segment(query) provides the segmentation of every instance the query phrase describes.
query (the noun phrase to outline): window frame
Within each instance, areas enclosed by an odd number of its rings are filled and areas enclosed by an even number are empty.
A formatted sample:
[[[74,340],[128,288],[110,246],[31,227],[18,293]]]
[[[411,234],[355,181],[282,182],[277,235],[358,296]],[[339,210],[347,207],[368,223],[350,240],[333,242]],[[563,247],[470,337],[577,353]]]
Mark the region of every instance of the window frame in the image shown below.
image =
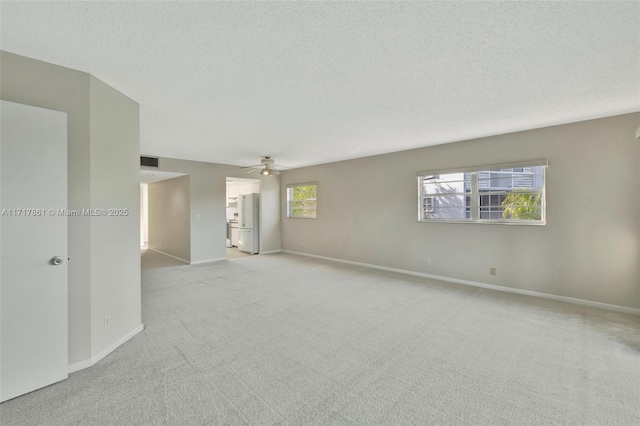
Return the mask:
[[[318,213],[318,205],[317,201],[318,197],[318,186],[317,182],[308,182],[306,183],[302,183],[290,184],[286,185],[286,218],[291,219],[317,219]],[[292,201],[295,201],[290,199],[290,194],[294,188],[303,187],[309,187],[311,186],[315,186],[316,196],[315,198],[308,198],[304,200],[294,200],[297,201],[314,201],[315,210],[315,214],[313,216],[309,215],[293,215]]]
[[[546,191],[548,159],[541,159],[519,162],[467,167],[451,169],[422,171],[416,172],[418,195],[418,222],[429,223],[465,223],[507,225],[545,226],[547,221],[546,212]],[[529,193],[540,194],[541,208],[541,220],[492,219],[480,219],[481,210],[480,195],[497,195],[498,191],[479,191],[479,172],[483,172],[507,169],[525,168],[526,167],[542,167],[542,188],[538,190],[533,190]],[[424,198],[434,198],[433,204],[435,208],[435,195],[423,193],[423,178],[428,177],[456,173],[469,173],[471,182],[471,192],[465,195],[471,198],[468,207],[470,211],[470,219],[455,219],[424,217]]]

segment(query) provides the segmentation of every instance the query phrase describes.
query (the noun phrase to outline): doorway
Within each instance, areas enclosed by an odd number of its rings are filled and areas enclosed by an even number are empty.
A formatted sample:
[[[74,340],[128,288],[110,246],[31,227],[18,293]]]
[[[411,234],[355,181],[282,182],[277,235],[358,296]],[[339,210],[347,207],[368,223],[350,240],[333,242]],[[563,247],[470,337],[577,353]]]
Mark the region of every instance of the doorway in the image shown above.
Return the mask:
[[[190,258],[189,251],[190,243],[189,218],[190,204],[188,175],[184,173],[179,173],[145,169],[140,171],[140,243],[143,267],[148,267],[145,255],[146,251],[150,250],[178,261],[188,264]]]
[[[230,259],[244,257],[259,253],[260,218],[260,205],[259,205],[261,186],[261,181],[258,179],[252,179],[232,177],[226,177],[226,227],[227,231],[226,236],[227,258]],[[243,210],[243,195],[246,203],[249,194],[258,194],[250,198],[252,202],[256,202],[256,208],[247,210],[245,206]],[[252,217],[245,218],[251,220],[244,220],[243,215]]]

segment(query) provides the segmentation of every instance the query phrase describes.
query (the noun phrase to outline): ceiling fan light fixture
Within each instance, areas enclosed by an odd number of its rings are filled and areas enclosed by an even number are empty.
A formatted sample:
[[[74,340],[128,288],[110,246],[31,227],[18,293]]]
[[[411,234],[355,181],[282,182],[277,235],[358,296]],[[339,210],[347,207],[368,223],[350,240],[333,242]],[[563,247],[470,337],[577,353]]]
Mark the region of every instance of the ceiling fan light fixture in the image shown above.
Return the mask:
[[[260,172],[261,175],[264,176],[272,176],[273,174],[273,172],[271,168],[267,166],[265,166]]]
[[[242,167],[242,169],[251,169],[246,173],[254,173],[258,172],[259,175],[264,176],[277,176],[281,174],[279,167],[275,167],[275,162],[270,156],[266,156],[261,159],[260,164]]]

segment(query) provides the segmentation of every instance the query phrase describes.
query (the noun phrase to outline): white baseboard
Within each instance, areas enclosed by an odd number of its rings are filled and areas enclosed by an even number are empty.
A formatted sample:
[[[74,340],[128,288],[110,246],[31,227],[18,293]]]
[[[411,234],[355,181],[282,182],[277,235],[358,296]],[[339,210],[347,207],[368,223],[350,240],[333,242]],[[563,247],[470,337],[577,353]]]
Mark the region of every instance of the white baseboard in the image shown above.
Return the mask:
[[[227,258],[226,257],[222,257],[220,258],[214,258],[202,260],[194,261],[193,261],[189,264],[194,265],[206,263],[215,262],[227,260]]]
[[[185,263],[186,264],[190,264],[192,263],[188,260],[178,257],[162,251],[156,249],[150,248],[147,249],[161,254],[162,254],[180,261]]]
[[[278,249],[277,250],[263,251],[262,251],[258,254],[270,254],[279,253],[283,251],[279,249]]]
[[[84,369],[92,366],[93,365],[90,358],[89,359],[72,364],[71,363],[68,367],[68,373],[70,374]]]
[[[499,291],[531,296],[597,308],[636,315],[640,315],[640,309],[621,306],[581,299],[538,292],[507,287],[466,280],[459,279],[436,275],[416,272],[408,270],[386,267],[378,265],[352,261],[310,254],[306,253],[287,250],[281,250],[282,252],[291,254],[304,256],[353,265],[416,276],[443,281],[483,288]]]
[[[104,358],[120,346],[142,331],[145,325],[141,324],[125,335],[108,347],[88,360],[81,361],[68,366],[68,370],[69,374],[73,373],[92,366]]]
[[[151,250],[158,253],[162,254],[180,261],[185,263],[186,264],[190,265],[194,265],[213,262],[222,261],[228,259],[226,257],[206,259],[194,261],[189,261],[185,259],[172,255],[157,249],[150,248],[147,250]]]

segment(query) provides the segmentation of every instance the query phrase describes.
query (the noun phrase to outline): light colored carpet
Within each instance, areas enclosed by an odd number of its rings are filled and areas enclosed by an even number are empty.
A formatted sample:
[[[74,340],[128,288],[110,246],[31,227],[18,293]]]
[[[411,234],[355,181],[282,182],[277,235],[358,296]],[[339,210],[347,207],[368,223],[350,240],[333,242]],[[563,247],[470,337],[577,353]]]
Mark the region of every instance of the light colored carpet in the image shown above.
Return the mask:
[[[640,425],[640,321],[638,317],[574,305],[326,262],[287,254],[250,256],[212,264],[145,269],[143,273],[143,319],[147,329],[95,366],[71,375],[68,380],[0,405],[1,425],[59,424],[178,425],[211,424],[312,425],[502,425]]]

